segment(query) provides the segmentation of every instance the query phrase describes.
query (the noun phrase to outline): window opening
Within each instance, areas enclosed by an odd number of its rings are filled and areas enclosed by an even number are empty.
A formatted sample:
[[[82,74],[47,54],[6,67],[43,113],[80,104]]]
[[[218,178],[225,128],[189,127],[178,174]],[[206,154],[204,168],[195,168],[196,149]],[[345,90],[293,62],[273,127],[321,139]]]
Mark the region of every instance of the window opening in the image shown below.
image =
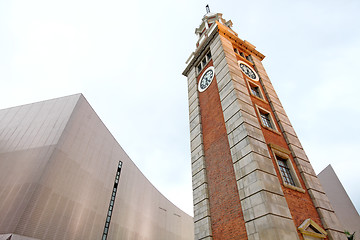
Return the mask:
[[[260,98],[262,98],[262,97],[260,93],[260,88],[257,86],[255,86],[250,84],[250,86],[252,94]]]
[[[268,113],[266,113],[260,112],[261,118],[261,120],[264,126],[268,127],[272,129],[274,129],[274,126],[273,128],[272,123],[270,118],[270,114]]]
[[[200,73],[202,70],[210,60],[212,55],[211,56],[211,52],[209,51],[208,51],[203,58],[199,64],[198,63],[197,70],[197,74],[201,74]]]
[[[252,63],[253,63],[253,61],[251,55],[247,55],[249,56],[246,56],[246,59]]]
[[[201,63],[200,63],[197,68],[198,72],[199,73],[200,73],[202,68]]]
[[[202,61],[202,65],[205,66],[207,62],[206,58],[205,57]]]
[[[287,159],[282,158],[278,156],[276,156],[276,158],[278,162],[279,167],[285,183],[293,186],[297,186],[296,185],[293,178],[291,174],[291,172],[287,164]]]
[[[207,56],[207,61],[210,61],[211,57],[211,52],[209,51],[206,56]]]

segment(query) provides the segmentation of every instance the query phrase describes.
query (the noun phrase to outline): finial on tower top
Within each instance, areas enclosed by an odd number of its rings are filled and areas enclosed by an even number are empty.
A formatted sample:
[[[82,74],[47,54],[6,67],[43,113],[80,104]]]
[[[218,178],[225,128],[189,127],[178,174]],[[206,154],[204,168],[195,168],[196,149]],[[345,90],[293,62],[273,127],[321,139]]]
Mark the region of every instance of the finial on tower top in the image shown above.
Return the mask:
[[[210,8],[208,4],[206,6],[206,12],[209,13],[210,13]]]

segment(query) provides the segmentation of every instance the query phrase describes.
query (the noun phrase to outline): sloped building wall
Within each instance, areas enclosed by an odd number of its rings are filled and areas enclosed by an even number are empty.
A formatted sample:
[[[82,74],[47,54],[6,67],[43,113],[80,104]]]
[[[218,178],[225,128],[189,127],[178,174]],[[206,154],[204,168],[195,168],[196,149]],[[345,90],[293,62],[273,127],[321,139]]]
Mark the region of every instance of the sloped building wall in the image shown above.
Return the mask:
[[[33,192],[24,204],[25,211],[19,215],[17,223],[11,228],[4,228],[0,222],[0,233],[13,232],[21,235],[43,239],[102,239],[104,227],[119,161],[123,163],[108,235],[108,239],[193,239],[193,225],[192,218],[183,212],[166,199],[143,175],[120,146],[82,95],[75,95],[63,98],[60,101],[73,102],[68,108],[67,114],[60,114],[62,119],[67,116],[66,125],[58,129],[57,133],[61,133],[55,144],[51,145],[51,151],[44,159],[44,167],[36,170],[38,177],[34,183],[36,187]],[[11,201],[5,204],[11,204],[13,209],[8,215],[15,214],[17,206]],[[26,174],[26,168],[17,174]],[[7,187],[11,188],[11,182],[7,182]],[[33,160],[28,160],[31,166]],[[48,131],[49,135],[53,131]]]
[[[72,96],[64,99],[57,99],[6,109],[0,111],[0,233],[8,233],[15,232],[17,228],[21,223],[23,214],[29,214],[34,210],[27,208],[28,204],[37,194],[39,182],[60,137],[68,121],[79,96]],[[21,225],[36,230],[35,226],[31,226],[32,223],[26,222]]]

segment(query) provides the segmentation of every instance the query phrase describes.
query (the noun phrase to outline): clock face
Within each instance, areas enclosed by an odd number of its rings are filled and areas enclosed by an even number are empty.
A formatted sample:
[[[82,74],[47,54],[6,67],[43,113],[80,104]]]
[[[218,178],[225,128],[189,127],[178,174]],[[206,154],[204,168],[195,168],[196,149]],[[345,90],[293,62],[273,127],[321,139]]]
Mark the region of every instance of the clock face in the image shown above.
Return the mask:
[[[207,68],[203,73],[199,81],[198,88],[199,92],[202,92],[206,90],[210,85],[213,79],[215,74],[214,71],[214,67],[210,66],[212,67]]]
[[[259,81],[259,78],[257,74],[253,68],[246,63],[242,61],[238,61],[239,66],[241,70],[246,76],[255,81]]]

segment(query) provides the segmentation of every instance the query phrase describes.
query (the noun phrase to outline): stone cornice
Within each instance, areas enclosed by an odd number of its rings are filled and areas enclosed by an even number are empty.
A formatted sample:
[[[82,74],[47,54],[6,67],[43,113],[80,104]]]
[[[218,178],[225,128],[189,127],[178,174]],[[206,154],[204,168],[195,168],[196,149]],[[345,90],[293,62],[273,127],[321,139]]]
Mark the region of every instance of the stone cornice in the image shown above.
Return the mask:
[[[250,53],[257,56],[258,57],[262,60],[265,58],[265,55],[264,55],[255,49],[256,47],[247,41],[239,38],[236,33],[229,28],[220,24],[218,24],[219,34],[223,35],[225,36],[232,41],[234,45],[236,45],[241,49]]]
[[[218,28],[219,23],[217,22],[218,24],[213,24],[213,25],[209,30],[208,34],[209,34],[206,38],[199,46],[190,56],[187,61],[188,64],[182,74],[185,76],[187,76],[191,68],[199,59],[198,59],[203,52],[203,51],[209,44],[217,33],[218,32]]]
[[[182,74],[185,76],[187,76],[192,66],[198,61],[200,56],[203,51],[209,44],[216,34],[217,33],[225,36],[230,40],[231,40],[233,44],[241,49],[245,52],[247,52],[250,54],[255,55],[262,60],[266,57],[254,48],[256,48],[256,47],[247,41],[243,40],[238,37],[236,32],[235,32],[230,28],[217,21],[216,20],[216,24],[213,24],[207,33],[208,35],[201,43],[197,48],[189,57],[186,63],[188,64]]]

